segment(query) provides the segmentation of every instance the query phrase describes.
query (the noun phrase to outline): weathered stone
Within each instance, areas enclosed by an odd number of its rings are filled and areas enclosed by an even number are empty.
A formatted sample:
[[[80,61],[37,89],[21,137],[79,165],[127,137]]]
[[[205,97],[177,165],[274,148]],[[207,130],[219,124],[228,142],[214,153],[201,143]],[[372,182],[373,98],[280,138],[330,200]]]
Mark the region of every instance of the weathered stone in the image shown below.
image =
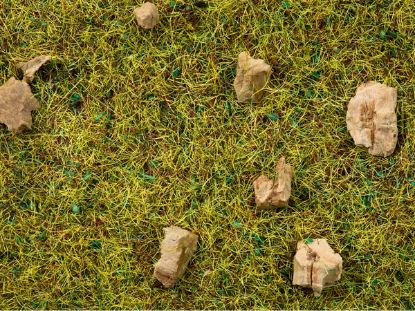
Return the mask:
[[[307,244],[301,241],[297,243],[297,251],[294,258],[294,264],[293,285],[297,285],[305,287],[312,288],[315,296],[320,296],[323,289],[328,285],[332,284],[340,279],[342,271],[342,259],[340,255],[334,252],[325,239],[314,239],[311,243]]]
[[[262,208],[264,209],[276,207],[282,207],[287,206],[291,193],[291,183],[293,172],[292,167],[285,163],[285,158],[281,157],[278,162],[276,171],[278,176],[277,182],[272,181],[266,175],[262,175],[254,181],[255,202],[258,208]]]
[[[10,131],[19,132],[26,128],[31,128],[32,120],[31,112],[39,107],[39,103],[33,95],[29,86],[26,82],[17,80],[11,77],[5,84],[0,87],[0,122],[6,125]]]
[[[161,244],[161,257],[155,266],[154,276],[167,288],[174,286],[178,279],[183,275],[192,255],[196,250],[197,246],[198,236],[188,231],[175,226],[164,228],[165,237]]]
[[[237,96],[238,102],[258,102],[262,99],[263,95],[263,90],[269,78],[271,73],[271,69],[270,65],[266,64],[262,59],[255,59],[250,56],[248,52],[243,52],[238,55],[238,60],[236,77],[234,82],[234,86]]]
[[[346,118],[347,124],[347,128],[353,138],[356,145],[360,145],[369,148],[369,153],[373,155],[386,156],[390,155],[394,152],[397,142],[398,135],[397,118],[395,111],[397,100],[397,91],[396,89],[374,81],[370,81],[361,85],[357,88],[356,94],[349,102]]]
[[[43,55],[34,58],[31,60],[25,63],[19,63],[16,67],[22,70],[24,74],[23,80],[27,82],[31,82],[34,78],[35,73],[40,69],[40,67],[51,59],[51,57],[47,55]]]
[[[150,29],[155,27],[155,26],[159,21],[159,13],[157,8],[153,3],[147,2],[142,5],[142,6],[135,9],[134,12],[138,25],[145,29]]]

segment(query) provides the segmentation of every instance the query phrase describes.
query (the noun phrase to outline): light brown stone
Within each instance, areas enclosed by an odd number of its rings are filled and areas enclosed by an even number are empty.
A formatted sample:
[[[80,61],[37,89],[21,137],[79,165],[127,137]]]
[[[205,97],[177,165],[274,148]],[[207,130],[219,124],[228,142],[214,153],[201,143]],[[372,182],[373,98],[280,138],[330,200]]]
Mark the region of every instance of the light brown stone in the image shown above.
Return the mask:
[[[40,69],[40,67],[51,59],[51,57],[47,55],[43,55],[34,58],[31,60],[25,63],[19,63],[16,67],[22,70],[24,74],[23,80],[27,82],[31,82],[34,78],[35,73]]]
[[[198,236],[188,231],[175,226],[164,228],[165,237],[161,244],[161,257],[155,266],[154,276],[167,288],[172,287],[184,273],[191,258],[197,247]]]
[[[254,181],[255,202],[258,208],[262,208],[264,209],[276,207],[282,207],[287,206],[291,193],[291,183],[293,172],[292,167],[285,163],[285,158],[281,157],[278,162],[276,171],[278,175],[277,182],[275,182],[264,175],[262,175]]]
[[[327,286],[339,280],[342,272],[342,259],[340,255],[334,252],[325,239],[315,239],[310,243],[308,244],[302,241],[298,242],[297,247],[297,251],[294,258],[294,264],[293,285],[297,285],[309,288],[312,288],[315,296],[320,296],[323,289]]]
[[[10,131],[19,132],[26,128],[31,128],[32,120],[31,112],[39,107],[39,103],[33,95],[29,86],[26,82],[17,80],[11,77],[5,84],[0,87],[0,122],[6,125]]]
[[[347,128],[354,140],[355,144],[369,148],[369,153],[373,155],[384,156],[389,156],[394,152],[397,142],[398,137],[397,118],[395,111],[397,100],[397,91],[396,89],[374,81],[370,81],[361,85],[357,89],[356,94],[349,102],[346,118],[347,124]]]
[[[155,26],[159,21],[159,13],[157,8],[153,3],[147,2],[142,5],[142,6],[135,9],[134,12],[138,25],[145,29],[150,29],[155,27]]]
[[[237,96],[238,102],[258,102],[262,99],[263,95],[263,90],[269,78],[271,73],[271,69],[270,65],[266,64],[262,59],[255,59],[250,56],[248,52],[243,52],[238,55],[238,60],[236,77],[234,82],[234,86]]]

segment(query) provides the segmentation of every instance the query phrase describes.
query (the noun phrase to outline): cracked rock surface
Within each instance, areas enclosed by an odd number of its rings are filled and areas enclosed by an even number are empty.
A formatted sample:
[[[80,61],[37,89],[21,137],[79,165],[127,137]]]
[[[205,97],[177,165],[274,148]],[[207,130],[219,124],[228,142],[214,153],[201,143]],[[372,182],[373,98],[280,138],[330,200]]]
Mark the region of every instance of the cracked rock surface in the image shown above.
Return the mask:
[[[262,90],[265,86],[268,80],[271,73],[271,69],[270,65],[266,64],[262,59],[255,59],[250,56],[248,52],[243,52],[238,55],[238,60],[236,77],[234,81],[234,86],[237,96],[238,102],[258,102],[262,99],[263,95],[263,91]]]
[[[282,207],[287,206],[291,193],[291,183],[293,172],[292,167],[285,162],[285,158],[281,157],[278,162],[276,171],[278,176],[277,182],[275,182],[264,175],[262,175],[254,181],[255,202],[258,208],[267,209],[275,207]]]
[[[22,70],[24,74],[23,80],[26,82],[31,82],[34,78],[35,73],[40,69],[40,67],[51,59],[51,57],[47,55],[43,55],[36,57],[25,63],[19,63],[16,67]]]
[[[154,28],[159,21],[159,13],[157,8],[153,3],[147,2],[142,5],[142,6],[135,9],[134,12],[138,25],[145,29],[149,29]]]
[[[346,118],[347,128],[351,135],[356,145],[367,147],[370,154],[380,156],[389,156],[394,152],[397,142],[398,137],[397,118],[395,111],[397,100],[397,91],[396,89],[374,81],[370,81],[361,85],[357,89],[356,94],[349,102]]]
[[[188,231],[175,226],[164,228],[165,237],[161,243],[161,257],[155,266],[154,276],[167,288],[174,286],[178,279],[183,275],[190,260],[197,247],[198,236]]]
[[[10,131],[19,132],[27,128],[30,129],[32,124],[32,119],[31,112],[39,107],[39,103],[33,95],[29,86],[26,82],[17,80],[14,78],[10,78],[5,84],[0,87],[0,123],[5,124]]]
[[[310,243],[308,244],[302,241],[298,242],[297,247],[297,251],[294,258],[294,264],[293,285],[297,285],[305,287],[312,288],[315,296],[320,296],[323,289],[328,285],[332,284],[340,279],[342,271],[342,259],[340,255],[334,252],[325,239],[315,239]]]

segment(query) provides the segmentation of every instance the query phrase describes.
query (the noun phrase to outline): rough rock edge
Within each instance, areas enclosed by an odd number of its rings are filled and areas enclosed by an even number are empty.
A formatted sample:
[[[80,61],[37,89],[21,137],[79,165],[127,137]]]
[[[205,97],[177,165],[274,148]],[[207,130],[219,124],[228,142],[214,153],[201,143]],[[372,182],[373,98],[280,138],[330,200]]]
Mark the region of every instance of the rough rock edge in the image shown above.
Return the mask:
[[[32,119],[31,112],[39,107],[39,103],[33,95],[29,85],[24,81],[16,80],[12,76],[4,85],[0,86],[0,123],[4,124],[8,127],[9,131],[20,132],[26,128],[30,129],[32,125]]]
[[[234,87],[237,97],[238,102],[251,102],[255,103],[260,101],[263,96],[263,90],[269,79],[271,72],[271,66],[265,63],[265,61],[261,59],[255,59],[250,56],[248,52],[241,52],[238,56],[237,73],[234,82]]]
[[[17,68],[22,70],[24,74],[23,80],[28,83],[32,81],[34,79],[35,73],[39,70],[41,66],[50,61],[51,57],[48,55],[42,55],[34,58],[27,62],[24,62],[20,63],[16,66]]]
[[[323,289],[327,286],[332,284],[341,278],[342,268],[342,257],[332,249],[325,239],[315,239],[311,244],[307,244],[301,241],[297,243],[297,251],[294,257],[294,264],[293,285],[297,285],[309,288],[312,288],[315,296],[320,296]]]
[[[161,243],[161,257],[155,266],[154,275],[163,285],[164,287],[169,288],[175,285],[176,283],[184,273],[191,258],[197,247],[198,236],[188,231],[175,226],[164,228],[165,237]]]
[[[277,182],[273,181],[266,176],[262,175],[254,181],[255,202],[258,208],[267,209],[275,207],[283,207],[288,206],[288,202],[291,195],[291,183],[292,179],[293,171],[292,167],[285,162],[285,157],[281,157],[278,162],[276,170],[277,176],[278,174]]]
[[[160,16],[158,10],[158,9],[153,3],[149,2],[145,2],[143,5],[135,9],[134,10],[134,14],[136,18],[136,20],[139,26],[145,29],[151,29],[155,27],[159,22],[160,20]]]
[[[370,154],[385,157],[391,155],[395,150],[398,136],[397,119],[395,110],[397,102],[397,91],[396,89],[374,81],[370,81],[360,85],[357,89],[355,96],[349,102],[346,118],[347,124],[347,128],[356,145],[367,147]]]

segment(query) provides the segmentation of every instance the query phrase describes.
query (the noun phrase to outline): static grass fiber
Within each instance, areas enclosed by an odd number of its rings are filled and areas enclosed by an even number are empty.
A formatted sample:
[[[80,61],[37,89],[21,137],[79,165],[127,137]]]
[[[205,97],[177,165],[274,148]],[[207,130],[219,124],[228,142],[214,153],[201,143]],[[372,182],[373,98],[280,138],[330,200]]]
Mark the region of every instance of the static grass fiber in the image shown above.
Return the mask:
[[[283,0],[251,0],[155,1],[161,16],[160,24],[150,32],[137,28],[132,11],[143,2],[129,0],[1,0],[0,5],[0,85],[12,76],[21,77],[14,64],[47,53],[54,59],[38,73],[31,87],[41,106],[34,114],[33,128],[21,134],[8,132],[4,125],[0,131],[0,309],[130,309],[134,308],[263,309],[387,309],[410,309],[415,307],[415,172],[415,51],[415,3],[411,0]],[[372,79],[397,88],[399,140],[395,154],[386,158],[370,156],[364,147],[355,147],[345,125],[346,106],[359,84]],[[292,261],[297,241],[309,238],[325,238],[344,261],[342,280],[324,290],[321,298],[315,299],[310,290],[292,286]],[[164,289],[152,278],[153,266],[159,257],[159,243],[163,237],[163,227],[173,224],[199,234],[198,249],[183,277],[173,289]],[[276,211],[256,212],[252,183],[262,172],[275,179],[275,165],[281,155],[295,168],[290,206]],[[233,87],[237,55],[244,50],[272,65],[272,75],[261,104],[238,104]]]

